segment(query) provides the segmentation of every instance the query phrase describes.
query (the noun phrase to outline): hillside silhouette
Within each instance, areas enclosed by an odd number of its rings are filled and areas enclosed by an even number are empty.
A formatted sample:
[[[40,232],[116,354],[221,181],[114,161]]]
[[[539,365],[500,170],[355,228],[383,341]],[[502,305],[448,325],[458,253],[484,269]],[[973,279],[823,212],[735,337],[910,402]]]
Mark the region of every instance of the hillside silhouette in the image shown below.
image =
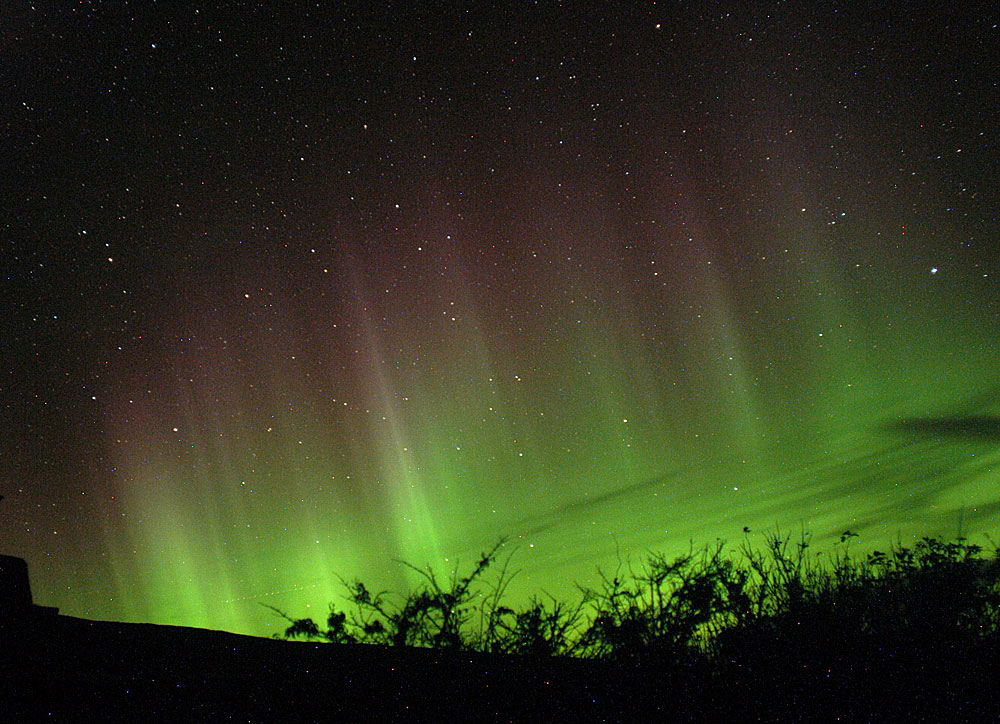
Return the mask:
[[[601,574],[599,587],[581,590],[575,603],[539,596],[516,608],[504,600],[511,555],[499,544],[484,554],[468,573],[441,582],[430,569],[418,569],[422,583],[404,596],[371,592],[361,581],[345,582],[353,608],[341,612],[332,606],[325,623],[287,615],[286,641],[169,626],[89,621],[30,608],[5,611],[3,622],[4,707],[29,721],[633,721],[654,716],[663,721],[990,721],[999,715],[997,684],[1000,668],[1000,558],[966,542],[924,538],[913,544],[855,556],[849,530],[831,551],[813,552],[808,536],[765,535],[763,546],[751,546],[749,535],[732,555],[719,543],[672,558],[656,554]]]

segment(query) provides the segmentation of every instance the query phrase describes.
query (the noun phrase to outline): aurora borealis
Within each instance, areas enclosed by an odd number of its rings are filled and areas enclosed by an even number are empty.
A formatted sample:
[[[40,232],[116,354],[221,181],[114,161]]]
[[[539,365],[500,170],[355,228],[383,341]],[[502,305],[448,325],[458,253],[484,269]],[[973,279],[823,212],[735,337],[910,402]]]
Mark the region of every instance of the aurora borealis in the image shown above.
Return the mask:
[[[3,22],[5,174],[2,183],[5,262],[1,550],[28,559],[36,601],[80,617],[185,624],[266,635],[281,625],[261,602],[301,615],[340,597],[342,575],[402,591],[409,580],[398,558],[448,574],[505,534],[517,548],[512,595],[570,592],[622,556],[741,537],[743,528],[810,529],[819,543],[851,528],[872,545],[923,534],[1000,535],[1000,307],[998,239],[998,10],[994,7],[915,11],[797,3],[767,10],[726,3],[539,4],[351,7],[308,5],[15,4]]]

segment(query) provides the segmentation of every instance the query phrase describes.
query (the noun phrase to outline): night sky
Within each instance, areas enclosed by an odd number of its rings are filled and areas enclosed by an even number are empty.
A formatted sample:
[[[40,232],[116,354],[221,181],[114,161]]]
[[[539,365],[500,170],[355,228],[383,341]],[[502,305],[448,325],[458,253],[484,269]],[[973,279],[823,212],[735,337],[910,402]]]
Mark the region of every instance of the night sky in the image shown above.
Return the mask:
[[[818,546],[850,528],[870,547],[927,534],[1000,537],[999,19],[995,3],[916,5],[860,12],[854,3],[710,3],[363,3],[28,2],[12,1],[0,11],[2,310],[0,401],[0,551],[28,559],[36,601],[82,617],[202,626],[267,635],[283,624],[259,602],[318,617],[344,592],[338,575],[401,591],[413,580],[398,558],[447,573],[468,568],[501,535],[515,547],[513,597],[546,591],[565,597],[622,558],[742,537],[742,530],[811,530]]]

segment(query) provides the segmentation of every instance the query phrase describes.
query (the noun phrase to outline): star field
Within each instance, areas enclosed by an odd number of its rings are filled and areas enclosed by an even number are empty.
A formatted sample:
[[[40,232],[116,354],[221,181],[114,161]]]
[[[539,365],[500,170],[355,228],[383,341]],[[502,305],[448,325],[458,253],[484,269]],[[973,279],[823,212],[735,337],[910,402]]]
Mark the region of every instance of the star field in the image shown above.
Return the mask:
[[[8,171],[0,181],[5,258],[0,533],[4,552],[28,559],[36,601],[84,617],[185,624],[264,634],[277,625],[260,601],[298,612],[341,596],[340,574],[403,590],[410,581],[398,558],[449,572],[503,534],[519,547],[514,594],[570,592],[621,556],[740,536],[742,529],[808,528],[822,541],[850,528],[872,547],[902,535],[998,535],[998,360],[1000,329],[996,167],[998,11],[990,6],[916,12],[907,6],[864,11],[829,3],[757,9],[734,3],[529,4],[366,8],[305,3],[184,5],[83,2],[55,7],[23,2],[3,24],[4,134]]]

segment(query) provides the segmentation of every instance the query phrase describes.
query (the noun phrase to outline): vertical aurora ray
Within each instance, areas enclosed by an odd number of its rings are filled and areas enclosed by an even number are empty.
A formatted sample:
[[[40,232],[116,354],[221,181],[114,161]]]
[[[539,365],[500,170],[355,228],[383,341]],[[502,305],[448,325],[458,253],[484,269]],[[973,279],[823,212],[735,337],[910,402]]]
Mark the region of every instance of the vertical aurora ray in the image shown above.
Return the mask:
[[[397,409],[404,396],[394,390],[386,368],[385,355],[369,314],[365,311],[363,315],[363,326],[370,360],[365,373],[374,379],[375,388],[372,403],[375,419],[384,422],[384,431],[379,428],[373,429],[372,440],[379,460],[380,482],[388,488],[389,528],[395,543],[393,547],[405,561],[412,562],[430,553],[430,560],[417,565],[429,565],[434,569],[439,569],[442,558],[433,512],[428,505],[425,492],[426,486],[420,471],[420,466],[411,450],[412,443],[405,429],[405,421]],[[362,309],[367,310],[369,304],[362,302]]]

